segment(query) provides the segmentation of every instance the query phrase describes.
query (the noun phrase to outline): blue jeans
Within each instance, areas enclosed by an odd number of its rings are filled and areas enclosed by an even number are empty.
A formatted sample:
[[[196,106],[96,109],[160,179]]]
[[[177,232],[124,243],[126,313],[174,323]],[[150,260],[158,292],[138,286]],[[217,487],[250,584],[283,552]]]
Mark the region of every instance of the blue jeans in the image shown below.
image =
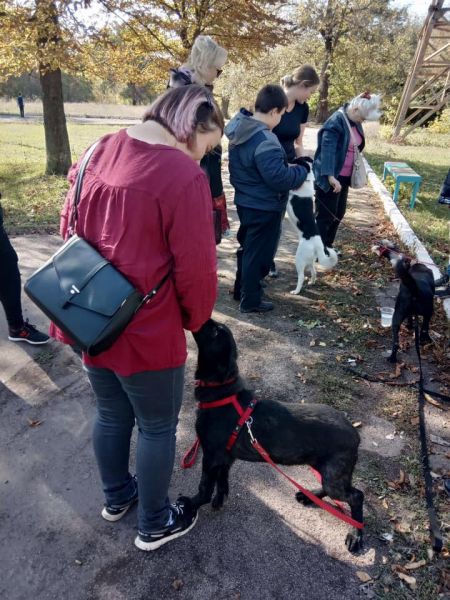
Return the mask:
[[[136,421],[138,428],[136,471],[139,489],[138,524],[140,533],[149,533],[164,526],[170,517],[168,491],[174,463],[177,423],[183,395],[184,366],[160,371],[146,371],[123,377],[107,369],[84,366],[96,396],[98,412],[93,431],[93,443],[107,505],[117,508],[127,503],[135,493],[136,482],[129,471],[130,439]]]

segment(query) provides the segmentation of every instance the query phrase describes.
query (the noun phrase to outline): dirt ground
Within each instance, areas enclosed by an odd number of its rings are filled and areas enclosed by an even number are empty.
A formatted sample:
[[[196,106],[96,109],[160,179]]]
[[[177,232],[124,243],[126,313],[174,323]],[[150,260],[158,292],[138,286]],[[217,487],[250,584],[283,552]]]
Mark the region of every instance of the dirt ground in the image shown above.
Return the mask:
[[[1,413],[0,518],[2,532],[0,597],[10,600],[56,600],[131,600],[176,599],[185,600],[310,599],[405,598],[434,599],[448,594],[448,580],[442,566],[448,551],[441,558],[430,554],[420,460],[418,451],[417,392],[412,384],[418,377],[412,337],[403,331],[399,366],[389,366],[384,355],[390,346],[390,331],[379,327],[379,305],[393,305],[397,287],[390,268],[369,252],[372,242],[383,237],[395,238],[373,192],[367,189],[350,193],[350,206],[336,244],[344,254],[334,271],[320,273],[315,286],[305,286],[301,297],[288,294],[297,281],[293,260],[297,239],[287,220],[277,260],[281,277],[268,281],[267,295],[277,305],[273,313],[242,315],[230,294],[235,266],[237,216],[232,206],[232,189],[226,184],[234,237],[223,241],[218,250],[220,291],[214,317],[230,326],[238,343],[241,371],[259,397],[292,402],[327,402],[346,412],[363,437],[354,484],[365,492],[365,549],[355,557],[343,545],[348,526],[318,509],[304,508],[295,501],[293,488],[266,465],[239,463],[232,468],[230,497],[223,510],[217,513],[205,506],[193,532],[153,553],[139,552],[132,543],[136,532],[136,514],[134,510],[118,523],[107,523],[99,517],[103,501],[91,444],[91,427],[96,406],[78,358],[70,350],[54,342],[41,349],[6,342],[4,321],[0,324],[0,409]],[[185,472],[178,466],[182,455],[194,438],[195,404],[193,398],[195,348],[190,334],[185,393],[178,434],[176,465],[170,495],[194,494],[200,477],[200,464]],[[443,477],[449,476],[449,419],[445,411],[428,403],[426,411],[437,504],[445,536],[449,526],[449,502],[443,487]],[[447,326],[438,304],[432,326],[434,345],[424,351],[427,386],[449,393],[450,357]],[[61,242],[53,235],[14,238],[24,278],[52,254]],[[286,469],[303,484],[313,486],[314,480],[305,466]],[[46,319],[25,299],[25,315],[44,328]]]

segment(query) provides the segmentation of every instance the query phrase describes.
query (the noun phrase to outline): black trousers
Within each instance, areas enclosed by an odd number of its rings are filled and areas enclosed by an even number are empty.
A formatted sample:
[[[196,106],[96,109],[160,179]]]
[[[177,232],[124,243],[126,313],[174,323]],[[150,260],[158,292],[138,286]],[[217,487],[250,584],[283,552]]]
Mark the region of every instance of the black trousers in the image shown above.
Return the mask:
[[[237,236],[240,247],[237,253],[237,269],[234,290],[234,297],[241,300],[241,307],[245,309],[252,309],[260,305],[262,297],[261,279],[267,276],[277,247],[281,222],[282,213],[273,211],[266,211],[240,207],[238,205],[237,210],[240,221],[240,225]]]
[[[340,176],[336,179],[340,181],[342,188],[340,192],[336,194],[331,188],[327,193],[317,186],[315,188],[316,210],[316,220],[321,237],[323,242],[326,247],[333,247],[334,242],[339,225],[345,215],[347,204],[348,192],[350,184],[350,177],[344,177]]]
[[[18,329],[22,327],[23,323],[23,319],[21,301],[21,284],[20,273],[18,267],[18,257],[3,227],[3,219],[1,205],[0,208],[0,301],[4,309],[9,327],[13,329]]]

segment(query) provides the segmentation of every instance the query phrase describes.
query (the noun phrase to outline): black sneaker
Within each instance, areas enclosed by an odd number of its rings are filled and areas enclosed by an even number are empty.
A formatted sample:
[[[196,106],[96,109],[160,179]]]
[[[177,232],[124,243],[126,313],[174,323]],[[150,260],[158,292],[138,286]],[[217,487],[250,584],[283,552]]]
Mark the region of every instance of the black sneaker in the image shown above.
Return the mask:
[[[272,302],[266,301],[261,301],[259,305],[259,306],[252,308],[247,309],[247,308],[240,307],[240,312],[243,313],[254,313],[252,312],[261,313],[268,312],[274,309],[274,306]]]
[[[189,498],[183,497],[179,497],[175,504],[171,505],[171,514],[168,522],[165,527],[158,531],[150,533],[143,533],[139,532],[134,542],[137,548],[146,551],[152,551],[157,549],[173,539],[176,539],[188,533],[194,526],[198,517],[197,511],[193,508]]]
[[[115,522],[121,519],[128,511],[138,500],[138,490],[136,486],[135,492],[131,499],[125,504],[120,506],[113,506],[105,505],[100,515],[106,520],[110,522]]]
[[[26,320],[23,325],[20,329],[15,329],[9,328],[9,333],[8,338],[10,341],[21,342],[26,342],[33,345],[39,345],[46,344],[50,340],[49,336],[37,330],[35,326],[31,324]]]

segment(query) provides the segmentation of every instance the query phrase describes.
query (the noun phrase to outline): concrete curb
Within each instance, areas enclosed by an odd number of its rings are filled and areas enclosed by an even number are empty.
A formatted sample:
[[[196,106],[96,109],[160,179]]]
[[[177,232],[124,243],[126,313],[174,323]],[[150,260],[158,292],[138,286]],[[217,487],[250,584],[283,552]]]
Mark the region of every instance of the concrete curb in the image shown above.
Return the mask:
[[[363,158],[370,184],[377,193],[383,203],[385,211],[392,222],[401,240],[415,255],[418,261],[425,263],[432,271],[435,279],[438,279],[442,274],[436,265],[426,249],[392,199],[391,195],[371,167],[365,158]],[[444,310],[449,321],[450,321],[450,298],[442,300]]]

